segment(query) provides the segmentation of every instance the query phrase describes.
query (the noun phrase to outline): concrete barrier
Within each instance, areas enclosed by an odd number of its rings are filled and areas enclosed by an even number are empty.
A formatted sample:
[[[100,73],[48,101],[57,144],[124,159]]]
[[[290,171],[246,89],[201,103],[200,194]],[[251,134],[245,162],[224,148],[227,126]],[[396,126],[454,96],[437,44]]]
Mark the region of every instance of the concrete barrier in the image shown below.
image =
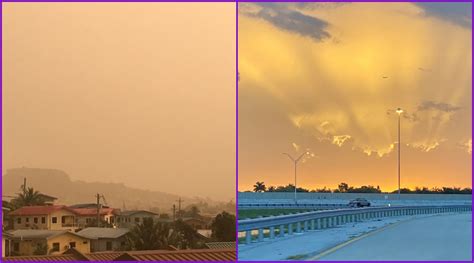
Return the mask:
[[[254,241],[260,242],[264,241],[264,233],[268,231],[270,240],[276,238],[275,229],[278,229],[278,237],[283,237],[286,235],[292,235],[294,230],[299,233],[317,229],[323,229],[347,223],[358,222],[373,218],[378,218],[409,215],[432,214],[459,212],[465,212],[472,211],[472,205],[450,205],[446,206],[409,206],[387,207],[375,207],[313,211],[294,214],[258,218],[254,219],[248,219],[238,220],[238,233],[245,232],[245,243],[249,244]],[[256,230],[258,234],[256,240],[252,234]]]

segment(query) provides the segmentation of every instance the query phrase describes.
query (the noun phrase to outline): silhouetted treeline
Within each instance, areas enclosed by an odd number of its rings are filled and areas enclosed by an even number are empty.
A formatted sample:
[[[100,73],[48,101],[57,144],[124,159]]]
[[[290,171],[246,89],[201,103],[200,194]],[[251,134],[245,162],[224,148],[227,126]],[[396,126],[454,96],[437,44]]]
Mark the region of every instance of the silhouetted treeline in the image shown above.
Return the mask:
[[[417,187],[413,190],[406,188],[401,188],[400,191],[401,193],[412,194],[472,194],[472,189],[470,188],[464,188],[462,189],[458,187],[451,187],[433,188],[429,189],[426,187]],[[398,190],[396,190],[391,193],[398,193]]]
[[[381,190],[379,186],[373,186],[369,185],[357,187],[350,186],[346,183],[340,183],[337,189],[330,189],[325,187],[318,189],[309,189],[298,187],[296,190],[298,192],[321,193],[388,193]],[[417,187],[413,190],[406,188],[400,189],[400,192],[406,194],[406,193],[417,194],[472,194],[472,190],[471,188],[447,187],[437,188]],[[295,190],[295,186],[291,184],[284,186],[270,186],[267,188],[264,182],[256,182],[253,191],[256,192],[294,192]],[[399,191],[397,190],[390,193],[396,193]]]

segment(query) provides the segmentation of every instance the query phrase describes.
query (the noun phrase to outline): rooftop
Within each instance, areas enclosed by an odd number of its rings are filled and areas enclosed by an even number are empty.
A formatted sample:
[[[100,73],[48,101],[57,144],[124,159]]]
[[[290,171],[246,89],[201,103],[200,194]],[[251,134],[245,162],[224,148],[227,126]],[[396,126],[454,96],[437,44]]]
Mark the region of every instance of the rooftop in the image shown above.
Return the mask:
[[[236,261],[236,254],[235,247],[232,249],[226,249],[214,250],[210,249],[190,250],[167,251],[165,250],[133,251],[121,252],[117,251],[109,252],[100,252],[83,254],[74,249],[70,249],[61,255],[33,256],[20,256],[3,258],[3,261],[121,261],[125,260],[130,261]]]
[[[130,230],[126,228],[106,228],[92,227],[88,227],[76,233],[79,235],[90,239],[111,238],[118,238],[128,233]]]
[[[64,234],[68,234],[77,235],[76,233],[70,232],[66,230],[49,230],[29,229],[23,229],[19,230],[14,230],[6,231],[6,233],[8,233],[12,239],[47,239],[60,235]]]
[[[210,249],[235,249],[236,247],[236,242],[209,242],[204,244]]]
[[[62,210],[66,210],[70,212],[74,213],[74,211],[66,206],[62,205],[47,205],[43,206],[25,206],[15,210],[9,213],[9,215],[18,216],[40,215],[48,215],[54,212]]]
[[[121,211],[120,214],[122,216],[130,216],[137,213],[146,213],[154,215],[159,215],[155,213],[150,211],[142,210],[130,210],[128,211]]]
[[[236,261],[236,252],[235,247],[232,249],[197,249],[189,250],[167,251],[162,250],[140,251],[131,251],[125,252],[119,257],[114,260],[117,261],[121,260],[144,261]]]
[[[97,214],[97,208],[68,208],[70,209],[76,214],[80,216],[96,216]],[[116,213],[119,210],[112,208],[101,208],[100,210],[100,214],[103,215]]]

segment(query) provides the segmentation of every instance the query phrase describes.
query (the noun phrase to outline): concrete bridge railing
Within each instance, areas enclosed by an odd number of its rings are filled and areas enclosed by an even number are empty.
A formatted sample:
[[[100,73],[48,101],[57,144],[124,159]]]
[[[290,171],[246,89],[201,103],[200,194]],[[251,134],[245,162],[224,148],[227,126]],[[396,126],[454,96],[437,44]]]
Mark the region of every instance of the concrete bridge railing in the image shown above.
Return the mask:
[[[378,207],[356,208],[329,210],[307,212],[285,215],[238,220],[238,229],[239,233],[245,233],[245,243],[250,244],[254,239],[259,242],[264,240],[264,235],[267,234],[270,239],[287,235],[291,235],[295,232],[298,233],[305,232],[310,230],[323,229],[347,223],[363,221],[367,219],[409,215],[434,214],[457,212],[465,212],[472,211],[472,205],[448,205],[444,206],[410,206],[388,207]],[[252,232],[257,232],[256,238],[253,236]]]

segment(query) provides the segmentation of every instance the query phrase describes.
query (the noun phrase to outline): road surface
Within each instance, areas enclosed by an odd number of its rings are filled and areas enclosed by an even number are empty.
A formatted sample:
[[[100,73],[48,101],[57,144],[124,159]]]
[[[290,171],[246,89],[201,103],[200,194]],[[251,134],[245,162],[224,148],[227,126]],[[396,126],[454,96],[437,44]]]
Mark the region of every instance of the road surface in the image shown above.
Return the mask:
[[[438,260],[450,261],[457,260],[471,260],[472,256],[472,217],[470,213],[462,213],[464,214],[439,215],[405,221],[397,223],[375,232],[367,234],[367,236],[353,242],[349,241],[309,259],[310,260],[352,260],[356,261],[381,260],[388,261],[421,260],[425,261]]]

